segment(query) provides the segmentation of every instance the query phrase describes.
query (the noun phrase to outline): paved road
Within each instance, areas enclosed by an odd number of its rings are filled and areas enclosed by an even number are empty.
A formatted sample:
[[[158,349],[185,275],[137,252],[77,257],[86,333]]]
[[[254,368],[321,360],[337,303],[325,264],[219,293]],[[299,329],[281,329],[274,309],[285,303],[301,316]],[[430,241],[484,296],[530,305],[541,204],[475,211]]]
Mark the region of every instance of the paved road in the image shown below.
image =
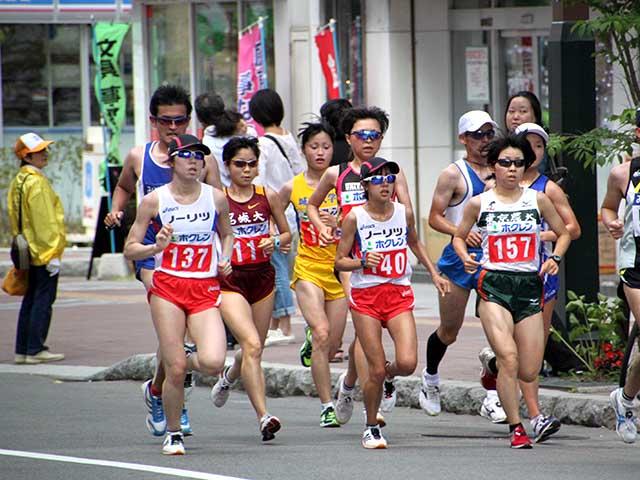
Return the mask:
[[[45,479],[86,480],[184,478],[225,479],[231,477],[244,479],[327,480],[334,478],[357,479],[382,478],[386,480],[433,478],[498,479],[502,478],[533,479],[640,479],[640,445],[624,445],[610,430],[567,426],[552,440],[529,451],[513,451],[507,448],[506,427],[492,425],[480,417],[446,414],[436,418],[426,417],[421,411],[398,408],[389,417],[390,424],[385,431],[391,447],[385,451],[366,451],[358,444],[361,432],[360,403],[351,423],[339,429],[323,430],[318,427],[319,400],[302,397],[268,399],[270,410],[282,418],[284,427],[274,442],[262,445],[251,408],[244,394],[233,392],[225,409],[217,410],[210,404],[207,388],[196,388],[189,403],[196,436],[187,439],[187,457],[165,457],[160,454],[160,439],[149,436],[143,424],[143,408],[138,384],[131,382],[65,383],[32,375],[0,374],[3,428],[0,437],[0,478],[9,480]],[[42,454],[58,455],[55,461],[43,460]],[[119,462],[104,466],[96,465],[99,461]]]

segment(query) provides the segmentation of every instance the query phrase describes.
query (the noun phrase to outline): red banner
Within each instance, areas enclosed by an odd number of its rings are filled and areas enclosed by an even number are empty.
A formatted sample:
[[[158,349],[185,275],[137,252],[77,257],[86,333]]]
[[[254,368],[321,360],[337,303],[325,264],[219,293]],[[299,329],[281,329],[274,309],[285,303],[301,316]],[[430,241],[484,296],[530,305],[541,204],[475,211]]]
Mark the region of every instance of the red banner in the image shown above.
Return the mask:
[[[324,76],[327,87],[327,95],[328,99],[334,99],[341,98],[340,79],[339,67],[337,61],[337,51],[334,39],[334,34],[333,29],[328,26],[317,33],[315,39]]]
[[[238,67],[237,71],[238,75],[237,87],[238,109],[239,113],[243,115],[244,120],[255,127],[259,135],[263,133],[262,129],[251,117],[249,111],[249,103],[254,93],[261,89],[268,88],[267,75],[266,56],[264,38],[264,31],[262,21],[244,31],[239,37],[238,48]]]

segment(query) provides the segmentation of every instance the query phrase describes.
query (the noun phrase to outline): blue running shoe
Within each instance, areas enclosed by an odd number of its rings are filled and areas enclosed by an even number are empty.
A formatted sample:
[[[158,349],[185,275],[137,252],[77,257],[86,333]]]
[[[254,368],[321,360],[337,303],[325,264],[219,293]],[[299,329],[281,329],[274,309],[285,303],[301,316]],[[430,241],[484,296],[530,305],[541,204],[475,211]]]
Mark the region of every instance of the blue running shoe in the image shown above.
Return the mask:
[[[180,420],[181,425],[181,429],[183,436],[192,436],[193,432],[192,428],[190,424],[189,416],[186,407],[183,407]]]
[[[150,391],[152,380],[148,380],[147,382],[143,383],[141,387],[147,411],[146,420],[146,426],[150,433],[155,436],[163,436],[166,431],[166,419],[163,408],[161,397],[157,397],[152,395]]]

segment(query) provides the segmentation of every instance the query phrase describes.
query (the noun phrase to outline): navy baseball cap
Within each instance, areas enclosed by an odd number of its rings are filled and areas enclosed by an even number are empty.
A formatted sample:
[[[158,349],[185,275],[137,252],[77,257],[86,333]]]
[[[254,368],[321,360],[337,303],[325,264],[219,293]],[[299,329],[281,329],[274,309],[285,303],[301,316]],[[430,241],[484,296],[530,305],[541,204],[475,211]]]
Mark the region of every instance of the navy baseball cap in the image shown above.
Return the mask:
[[[183,134],[176,137],[169,143],[168,148],[168,154],[171,158],[176,152],[183,150],[187,150],[202,151],[205,155],[209,155],[211,152],[209,148],[205,145],[196,137],[192,135],[188,134]]]
[[[387,160],[381,157],[375,157],[367,161],[362,164],[360,170],[360,180],[362,181],[367,178],[375,174],[384,167],[387,167],[392,174],[399,174],[400,169],[397,163]]]

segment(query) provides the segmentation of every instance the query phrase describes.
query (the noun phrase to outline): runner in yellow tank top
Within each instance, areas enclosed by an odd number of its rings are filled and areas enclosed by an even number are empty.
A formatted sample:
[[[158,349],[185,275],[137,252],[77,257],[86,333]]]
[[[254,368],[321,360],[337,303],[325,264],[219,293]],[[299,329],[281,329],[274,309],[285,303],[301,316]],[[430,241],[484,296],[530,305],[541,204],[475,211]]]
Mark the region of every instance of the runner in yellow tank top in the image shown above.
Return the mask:
[[[296,296],[302,313],[309,326],[307,330],[307,340],[300,351],[302,365],[311,367],[312,374],[322,405],[320,427],[339,427],[331,395],[331,383],[329,361],[333,357],[340,346],[346,322],[347,302],[342,286],[334,273],[334,265],[336,252],[338,203],[335,190],[331,190],[320,206],[320,216],[325,225],[332,227],[335,241],[328,244],[322,241],[307,214],[307,203],[324,172],[329,166],[332,158],[334,133],[330,126],[320,123],[308,123],[301,133],[302,149],[308,164],[307,171],[295,177],[282,187],[280,194],[283,204],[292,203],[297,213],[300,235],[300,241],[292,278],[291,288],[296,290]]]

